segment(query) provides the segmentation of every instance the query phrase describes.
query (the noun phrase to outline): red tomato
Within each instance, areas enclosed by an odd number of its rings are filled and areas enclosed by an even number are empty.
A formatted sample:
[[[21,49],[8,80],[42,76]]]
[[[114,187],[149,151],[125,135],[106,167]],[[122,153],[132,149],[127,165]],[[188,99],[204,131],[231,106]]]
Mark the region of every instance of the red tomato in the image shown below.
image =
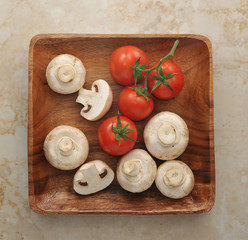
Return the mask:
[[[174,97],[179,94],[179,93],[182,89],[184,85],[184,78],[183,73],[181,69],[176,63],[166,60],[161,65],[163,73],[165,74],[180,73],[172,77],[167,80],[173,91],[172,91],[166,86],[162,83],[151,93],[155,96],[160,99],[169,99]],[[158,80],[148,77],[148,87],[150,91],[151,91]],[[149,74],[153,75],[157,75],[157,72],[158,71],[154,70]],[[152,66],[152,67],[156,65],[157,63]]]
[[[122,129],[128,124],[127,130],[132,129],[136,131],[128,132],[125,135],[135,141],[132,141],[128,140],[121,137],[119,141],[121,142],[117,142],[116,136],[117,134],[112,130],[112,126],[117,129],[117,116],[115,116],[107,119],[101,124],[98,130],[98,139],[99,143],[103,150],[112,155],[119,156],[117,155],[122,155],[130,151],[134,146],[137,140],[137,129],[135,124],[131,120],[124,116],[120,116],[121,123]]]
[[[111,54],[109,66],[111,75],[115,81],[122,85],[132,85],[134,84],[134,80],[133,71],[132,67],[141,56],[140,63],[141,64],[147,64],[149,61],[147,56],[142,50],[137,47],[133,46],[123,46],[118,48]],[[138,80],[139,82],[139,77]]]
[[[145,119],[146,118],[152,113],[154,106],[154,99],[148,96],[146,97],[149,99],[149,103],[145,97],[141,95],[137,95],[136,91],[133,89],[129,87],[125,87],[119,96],[118,103],[119,110],[120,110],[122,114],[133,120],[137,120],[136,121]],[[134,88],[138,89],[138,86],[131,86]],[[145,86],[140,85],[143,90]]]

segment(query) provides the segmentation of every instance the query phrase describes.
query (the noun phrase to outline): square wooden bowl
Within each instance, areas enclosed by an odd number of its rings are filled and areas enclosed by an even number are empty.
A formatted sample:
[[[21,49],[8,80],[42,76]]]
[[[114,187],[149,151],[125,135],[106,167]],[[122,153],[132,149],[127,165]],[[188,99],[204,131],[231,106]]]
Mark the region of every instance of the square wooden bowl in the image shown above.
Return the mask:
[[[203,213],[207,212],[212,208],[215,198],[215,171],[214,148],[213,113],[212,50],[210,41],[206,37],[195,35],[107,35],[53,34],[51,35],[38,35],[31,40],[29,56],[29,108],[28,141],[29,194],[30,206],[34,211],[44,214],[170,214]],[[46,160],[43,151],[43,143],[46,136],[52,129],[59,125],[68,125],[76,127],[84,132],[90,142],[90,151],[87,161],[99,159],[104,161],[115,171],[119,157],[111,156],[102,150],[97,139],[97,129],[106,118],[117,114],[118,107],[117,103],[119,94],[123,88],[112,79],[109,70],[109,60],[112,53],[116,48],[125,45],[135,45],[147,53],[149,59],[153,64],[168,53],[176,39],[180,41],[174,57],[170,59],[178,64],[184,72],[185,84],[180,94],[171,100],[161,100],[155,99],[155,108],[152,114],[148,119],[136,122],[139,142],[134,147],[145,149],[143,138],[143,129],[148,120],[157,113],[161,111],[171,111],[181,116],[188,125],[190,137],[189,144],[186,150],[178,159],[189,165],[195,175],[195,185],[191,194],[183,199],[175,200],[163,196],[157,189],[155,185],[143,193],[133,194],[122,189],[115,178],[113,182],[108,188],[89,196],[82,196],[74,192],[72,182],[76,170],[70,171],[63,171],[53,168]],[[90,122],[81,117],[80,112],[82,105],[75,102],[78,93],[66,95],[57,94],[50,89],[45,78],[45,73],[48,63],[56,56],[63,53],[72,54],[82,60],[87,72],[86,77],[85,88],[89,89],[93,81],[100,78],[106,80],[110,85],[114,94],[114,100],[111,109],[100,121]],[[156,160],[158,166],[164,161]]]

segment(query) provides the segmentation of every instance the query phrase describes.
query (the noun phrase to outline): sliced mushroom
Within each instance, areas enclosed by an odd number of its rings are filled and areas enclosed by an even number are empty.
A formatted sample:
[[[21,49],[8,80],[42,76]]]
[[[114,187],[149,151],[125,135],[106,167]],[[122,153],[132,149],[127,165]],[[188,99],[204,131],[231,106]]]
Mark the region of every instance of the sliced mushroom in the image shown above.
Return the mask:
[[[158,169],[157,174],[155,181],[155,183],[160,192],[167,197],[171,198],[176,199],[182,198],[188,195],[192,190],[194,186],[194,177],[193,173],[190,168],[186,164],[181,161],[177,160],[173,160],[171,161],[167,161],[161,165],[160,165]]]
[[[46,71],[46,77],[49,87],[54,91],[61,94],[68,94],[73,93],[79,90],[83,85],[85,81],[86,71],[84,66],[80,59],[72,55],[66,54],[62,54],[57,56],[48,64]]]
[[[177,114],[165,111],[166,112],[160,112],[150,119],[145,127],[144,132],[144,140],[146,147],[151,154],[155,157],[161,160],[170,160],[175,159],[182,154],[185,150],[188,144],[189,138],[189,133],[188,128],[184,120],[179,116]]]
[[[105,188],[110,185],[114,178],[114,173],[112,170],[107,164],[100,160],[96,160],[92,161],[82,165],[76,173],[73,180],[73,187],[76,192],[82,195],[86,195],[94,193],[104,189]]]
[[[151,186],[155,179],[157,170],[157,167],[155,162],[149,154],[145,150],[139,149],[134,149],[122,157],[119,162],[117,168],[117,179],[122,188],[130,192],[137,193],[142,192],[146,190]]]
[[[50,164],[56,168],[63,170],[71,170],[76,168],[82,164],[86,159],[88,155],[89,151],[89,146],[88,141],[86,137],[83,132],[78,129],[77,128],[65,125],[62,125],[55,128],[46,136],[43,147],[44,153],[46,158]]]
[[[92,85],[91,90],[89,90],[81,88],[79,92],[79,94],[76,100],[76,102],[80,103],[85,106],[82,108],[81,112],[81,116],[90,121],[95,121],[103,117],[109,110],[112,104],[113,100],[113,96],[112,91],[109,85],[105,80],[100,79],[95,81],[94,81]]]

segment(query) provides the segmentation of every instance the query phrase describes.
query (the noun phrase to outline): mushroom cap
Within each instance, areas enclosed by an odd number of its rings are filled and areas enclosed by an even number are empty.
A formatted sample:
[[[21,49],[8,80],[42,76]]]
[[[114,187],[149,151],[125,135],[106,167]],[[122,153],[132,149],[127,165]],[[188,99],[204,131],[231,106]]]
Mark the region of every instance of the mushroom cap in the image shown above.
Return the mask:
[[[182,154],[185,150],[188,144],[189,138],[189,133],[188,128],[185,122],[181,117],[174,113],[166,111],[157,114],[150,119],[146,125],[144,131],[144,140],[146,147],[151,154],[155,157],[161,160],[171,160],[175,159]]]
[[[49,87],[54,91],[61,94],[68,94],[73,93],[79,90],[83,85],[85,81],[86,71],[84,66],[80,59],[72,55],[66,54],[61,54],[52,59],[48,65],[46,71],[46,77]]]
[[[90,121],[94,121],[98,120],[104,116],[109,110],[112,104],[113,100],[113,94],[111,88],[105,80],[99,79],[92,83],[91,91],[87,90],[83,88],[80,89],[76,102],[83,104],[84,106],[80,112],[81,116]]]
[[[73,187],[76,192],[82,195],[86,195],[94,193],[99,191],[105,188],[110,185],[114,178],[114,173],[110,167],[104,162],[100,160],[95,160],[84,164],[81,166],[74,176],[73,183]]]
[[[181,161],[177,160],[173,160],[171,161],[167,161],[160,165],[158,169],[157,174],[155,181],[155,183],[160,192],[167,197],[175,199],[179,199],[184,197],[188,195],[192,190],[194,186],[194,176],[192,170],[186,164]]]
[[[45,139],[43,147],[44,153],[46,158],[50,164],[56,168],[63,170],[71,170],[76,168],[82,164],[86,159],[88,155],[89,151],[89,146],[88,141],[86,137],[82,131],[74,127],[69,126],[65,125],[62,125],[55,128],[49,132]]]
[[[118,163],[117,168],[117,179],[122,188],[130,192],[137,193],[142,192],[150,188],[154,181],[156,176],[157,168],[155,161],[152,158],[145,150],[141,149],[134,149],[128,153],[123,156]]]

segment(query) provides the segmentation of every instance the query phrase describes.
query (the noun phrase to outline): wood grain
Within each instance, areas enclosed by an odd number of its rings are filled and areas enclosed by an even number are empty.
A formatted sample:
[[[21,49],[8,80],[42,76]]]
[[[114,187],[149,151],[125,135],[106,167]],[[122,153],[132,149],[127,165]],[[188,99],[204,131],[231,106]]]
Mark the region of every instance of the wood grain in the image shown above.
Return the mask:
[[[28,139],[29,198],[31,208],[38,213],[47,214],[170,214],[203,213],[207,212],[212,208],[215,198],[215,178],[213,112],[212,50],[210,41],[206,37],[195,35],[107,35],[56,34],[52,35],[38,35],[31,39],[29,57],[29,110]],[[103,152],[97,141],[97,129],[106,118],[117,114],[117,104],[118,96],[123,87],[119,85],[111,78],[108,66],[111,53],[118,47],[125,45],[134,45],[144,50],[152,63],[157,61],[168,53],[177,38],[180,42],[173,59],[182,68],[185,78],[185,85],[181,93],[173,99],[165,101],[155,99],[155,108],[153,114],[147,119],[136,123],[138,130],[138,142],[134,148],[145,148],[142,135],[144,127],[149,118],[161,111],[171,111],[181,116],[186,122],[189,128],[190,138],[189,145],[179,159],[189,165],[195,176],[195,187],[190,195],[180,200],[174,200],[164,197],[156,188],[154,184],[151,188],[141,194],[134,194],[127,192],[120,187],[116,180],[105,190],[89,196],[81,196],[74,192],[72,185],[72,180],[76,170],[70,171],[63,171],[53,168],[46,160],[42,149],[45,137],[56,126],[64,124],[76,127],[84,132],[90,142],[90,151],[87,161],[98,159],[105,161],[115,172],[118,158]],[[93,81],[100,78],[105,79],[110,85],[114,94],[113,104],[108,114],[98,121],[91,123],[80,116],[81,105],[75,102],[77,94],[61,95],[52,91],[46,83],[45,72],[48,63],[56,56],[64,53],[73,54],[84,62],[87,73],[84,88],[90,88]],[[156,160],[158,166],[164,161]]]

